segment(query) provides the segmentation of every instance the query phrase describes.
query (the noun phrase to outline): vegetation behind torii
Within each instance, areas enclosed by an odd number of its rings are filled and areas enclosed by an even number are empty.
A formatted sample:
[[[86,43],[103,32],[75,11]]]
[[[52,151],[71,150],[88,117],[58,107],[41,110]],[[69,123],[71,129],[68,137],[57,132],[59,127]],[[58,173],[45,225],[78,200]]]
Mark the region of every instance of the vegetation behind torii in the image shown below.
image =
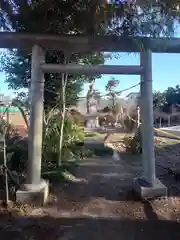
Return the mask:
[[[154,108],[157,108],[162,110],[162,111],[167,113],[171,111],[171,107],[174,105],[176,107],[180,106],[180,88],[178,84],[177,86],[173,87],[169,87],[168,89],[163,92],[154,92]]]
[[[161,1],[158,7],[152,6],[151,1],[138,1],[130,4],[125,2],[114,8],[110,5],[104,5],[104,1],[97,1],[89,0],[85,1],[77,0],[78,1],[71,0],[65,1],[59,0],[55,1],[33,0],[32,1],[2,0],[0,4],[0,27],[7,31],[12,31],[28,33],[65,34],[84,35],[106,35],[111,34],[118,35],[135,36],[140,35],[156,37],[161,35],[170,37],[173,33],[174,19],[178,20],[179,14],[176,7],[176,2],[172,1]],[[44,138],[44,151],[53,143],[53,150],[50,146],[52,153],[59,145],[58,137],[61,133],[60,126],[64,115],[65,124],[64,129],[65,134],[64,138],[70,137],[69,132],[76,134],[72,130],[74,123],[66,123],[66,114],[62,115],[62,108],[66,110],[63,106],[67,107],[71,105],[75,104],[82,89],[84,82],[88,80],[86,76],[68,75],[66,85],[62,79],[62,75],[58,74],[45,74],[45,104],[46,116],[45,123],[48,128],[44,127],[44,131],[47,135]],[[6,74],[6,80],[10,88],[17,90],[22,89],[28,89],[30,84],[30,63],[31,56],[30,52],[26,52],[19,50],[10,50],[9,53],[1,58],[1,68]],[[69,62],[92,64],[102,64],[105,60],[105,55],[101,53],[93,53],[83,56],[77,53],[48,52],[47,51],[46,60],[49,63],[65,63],[65,59]],[[63,144],[63,148],[68,149],[64,139]],[[72,136],[71,142],[78,138]],[[66,86],[62,92],[65,84]]]

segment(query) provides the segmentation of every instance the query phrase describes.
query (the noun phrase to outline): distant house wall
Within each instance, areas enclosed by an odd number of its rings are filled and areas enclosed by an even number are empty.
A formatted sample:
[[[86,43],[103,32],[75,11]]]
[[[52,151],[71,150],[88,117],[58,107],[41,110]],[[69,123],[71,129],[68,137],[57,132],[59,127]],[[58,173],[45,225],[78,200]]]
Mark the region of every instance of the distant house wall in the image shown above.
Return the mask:
[[[12,124],[14,126],[24,126],[25,128],[26,125],[24,120],[21,114],[22,113],[10,113],[9,116],[9,120],[10,124]]]
[[[140,93],[138,92],[132,92],[134,93],[130,93],[127,97],[127,101],[129,108],[129,109],[133,109],[136,108],[139,103],[139,101]]]
[[[18,108],[12,106],[7,108],[11,102],[11,98],[9,96],[5,96],[5,95],[0,93],[0,117],[6,120],[7,118],[9,119],[9,123],[11,124],[13,128],[17,130],[17,132],[23,136],[27,136],[28,130],[24,120],[21,114],[21,113]]]
[[[8,116],[7,113],[3,114],[5,113],[0,113],[0,117],[1,117],[6,120],[7,120],[8,117],[9,120],[9,125],[10,123],[14,130],[15,128],[16,130],[16,132],[20,134],[22,136],[27,136],[28,132],[28,130],[24,120],[20,112],[16,112],[12,113],[8,113]]]
[[[13,125],[14,126],[25,126],[25,122],[21,113],[18,108],[14,107],[8,107],[8,108],[5,106],[0,106],[0,115],[2,118],[7,120],[7,118],[9,119],[9,123]]]

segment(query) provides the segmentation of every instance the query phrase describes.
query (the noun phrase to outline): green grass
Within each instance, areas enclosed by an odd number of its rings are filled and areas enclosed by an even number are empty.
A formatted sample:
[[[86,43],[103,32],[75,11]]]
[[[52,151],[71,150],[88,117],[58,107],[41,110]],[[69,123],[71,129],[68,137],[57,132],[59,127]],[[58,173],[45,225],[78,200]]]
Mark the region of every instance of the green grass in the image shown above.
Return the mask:
[[[85,137],[94,137],[99,135],[99,133],[97,132],[91,132],[89,133],[85,133]]]
[[[63,163],[60,167],[56,167],[50,168],[44,167],[42,168],[42,172],[41,174],[43,178],[49,180],[51,182],[67,181],[72,180],[76,177],[74,175],[78,166],[79,165],[75,162],[69,162],[67,163]]]

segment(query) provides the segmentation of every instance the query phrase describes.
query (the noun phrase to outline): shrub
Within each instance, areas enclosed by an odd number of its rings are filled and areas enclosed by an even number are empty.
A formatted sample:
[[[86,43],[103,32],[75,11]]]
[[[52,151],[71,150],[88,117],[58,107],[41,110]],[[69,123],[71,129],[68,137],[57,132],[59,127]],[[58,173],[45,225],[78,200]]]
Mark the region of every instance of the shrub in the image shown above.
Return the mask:
[[[17,136],[15,137],[11,137],[7,142],[7,154],[11,156],[8,162],[8,166],[11,170],[19,172],[24,171],[25,171],[26,167],[27,167],[28,155],[28,139],[26,138],[23,139],[23,138]]]
[[[123,140],[124,143],[126,147],[126,151],[134,154],[141,154],[142,152],[142,148],[141,135],[140,126],[135,133],[133,137],[125,137]]]
[[[126,130],[129,132],[133,132],[137,125],[136,122],[135,122],[127,117],[126,117],[123,122]]]
[[[63,161],[66,161],[75,157],[76,154],[72,149],[77,143],[82,142],[84,143],[84,131],[82,127],[74,123],[73,122],[73,121],[69,119],[65,119],[64,128],[63,144],[62,155]],[[58,159],[59,141],[60,131],[61,121],[57,120],[57,116],[55,116],[50,120],[49,125],[44,133],[43,147],[44,151],[43,157],[46,160],[52,159],[54,163]]]

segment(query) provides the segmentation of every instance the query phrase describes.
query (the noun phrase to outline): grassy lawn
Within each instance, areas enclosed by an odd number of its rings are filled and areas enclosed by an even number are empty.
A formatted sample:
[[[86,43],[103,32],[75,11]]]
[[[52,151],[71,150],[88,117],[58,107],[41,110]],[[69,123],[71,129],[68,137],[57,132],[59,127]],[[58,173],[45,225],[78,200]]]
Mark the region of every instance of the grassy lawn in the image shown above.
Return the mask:
[[[85,137],[93,137],[101,135],[97,132],[88,132],[90,133],[85,133]]]
[[[43,167],[42,169],[42,173],[41,173],[43,178],[47,179],[51,182],[53,182],[65,180],[70,180],[74,179],[74,175],[77,167],[78,167],[78,162],[66,162],[68,163],[64,163],[59,167],[49,168]]]

